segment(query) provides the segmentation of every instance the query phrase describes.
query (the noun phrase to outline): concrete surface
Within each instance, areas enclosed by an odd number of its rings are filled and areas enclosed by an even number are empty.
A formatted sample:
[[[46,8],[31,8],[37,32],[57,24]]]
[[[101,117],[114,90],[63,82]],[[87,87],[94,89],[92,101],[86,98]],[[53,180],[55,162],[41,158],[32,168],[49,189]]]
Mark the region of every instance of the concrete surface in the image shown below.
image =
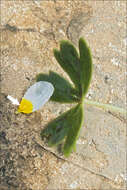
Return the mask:
[[[83,36],[89,44],[92,51],[94,68],[93,78],[87,98],[105,103],[108,103],[125,108],[126,70],[126,46],[127,42],[126,29],[126,1],[69,1],[58,0],[46,1],[33,0],[25,1],[1,0],[1,22],[0,26],[1,36],[1,78],[0,83],[1,87],[0,110],[0,122],[1,120],[0,137],[1,148],[0,153],[0,171],[1,181],[0,190],[41,190],[45,189],[50,190],[62,189],[111,190],[117,189],[122,190],[126,189],[127,176],[126,173],[126,120],[119,115],[111,114],[90,106],[85,106],[85,119],[81,134],[77,144],[77,151],[67,159],[54,148],[49,148],[40,138],[40,132],[47,122],[54,118],[62,112],[70,108],[72,106],[67,104],[61,105],[57,103],[49,102],[39,111],[28,116],[21,114],[15,115],[16,108],[5,98],[8,94],[20,100],[28,87],[35,82],[36,74],[41,72],[46,73],[50,70],[55,71],[68,78],[61,68],[58,65],[53,56],[53,47],[59,47],[59,40],[64,39],[70,39],[77,47],[78,37]]]

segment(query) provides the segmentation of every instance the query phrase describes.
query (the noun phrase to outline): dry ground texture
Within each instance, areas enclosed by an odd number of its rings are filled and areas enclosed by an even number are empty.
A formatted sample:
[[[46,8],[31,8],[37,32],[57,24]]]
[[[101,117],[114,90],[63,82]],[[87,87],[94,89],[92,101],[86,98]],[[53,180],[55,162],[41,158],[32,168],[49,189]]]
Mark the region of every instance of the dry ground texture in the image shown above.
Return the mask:
[[[16,108],[6,97],[8,94],[20,100],[28,87],[35,82],[36,75],[40,72],[47,73],[51,70],[58,72],[63,76],[67,77],[54,58],[52,49],[59,46],[59,40],[64,39],[70,39],[76,46],[80,36],[84,37],[88,43],[92,51],[94,69],[93,74],[93,78],[87,98],[105,103],[107,103],[122,107],[125,107],[125,89],[126,83],[125,78],[127,73],[125,69],[127,36],[126,35],[126,2],[123,0],[119,1],[115,0],[109,1],[93,0],[89,1],[81,0],[77,1],[61,0],[1,0],[1,21],[0,25],[1,39],[1,78],[0,83],[1,87],[0,106],[0,141],[1,145],[0,154],[0,173],[1,181],[0,190],[54,190],[61,189],[112,190],[125,190],[127,178],[126,173],[126,131],[125,118],[89,106],[85,106],[85,120],[80,137],[77,143],[77,152],[72,154],[67,160],[56,149],[47,147],[40,138],[40,132],[49,121],[71,106],[66,104],[61,105],[57,103],[49,102],[39,111],[28,116],[23,114],[15,115]]]

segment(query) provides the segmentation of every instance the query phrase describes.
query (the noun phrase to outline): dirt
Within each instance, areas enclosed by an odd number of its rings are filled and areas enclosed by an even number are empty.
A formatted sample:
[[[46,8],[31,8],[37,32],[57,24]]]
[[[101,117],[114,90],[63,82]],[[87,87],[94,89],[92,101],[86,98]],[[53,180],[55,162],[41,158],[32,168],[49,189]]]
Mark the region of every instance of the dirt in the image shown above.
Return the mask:
[[[0,190],[41,190],[45,189],[50,190],[60,189],[115,190],[113,189],[126,190],[126,174],[126,120],[120,116],[112,114],[90,106],[85,106],[85,119],[80,137],[77,143],[77,151],[67,159],[55,148],[50,148],[40,139],[40,133],[47,123],[58,115],[71,107],[73,105],[55,103],[50,101],[39,111],[28,115],[20,114],[16,114],[17,107],[11,104],[7,97],[8,94],[20,101],[27,88],[35,82],[36,76],[39,72],[47,73],[51,70],[56,72],[69,79],[65,72],[61,69],[53,56],[53,48],[59,48],[59,41],[63,39],[67,39],[71,41],[78,47],[78,40],[80,36],[84,37],[88,43],[91,49],[93,58],[93,79],[87,97],[90,100],[94,100],[125,108],[126,96],[125,92],[126,88],[126,44],[127,40],[126,33],[126,1],[120,1],[60,1],[56,0],[52,1],[17,1],[1,0],[1,22],[0,26],[1,36],[1,53],[0,106],[0,142],[1,146],[0,153],[0,174],[1,180]]]

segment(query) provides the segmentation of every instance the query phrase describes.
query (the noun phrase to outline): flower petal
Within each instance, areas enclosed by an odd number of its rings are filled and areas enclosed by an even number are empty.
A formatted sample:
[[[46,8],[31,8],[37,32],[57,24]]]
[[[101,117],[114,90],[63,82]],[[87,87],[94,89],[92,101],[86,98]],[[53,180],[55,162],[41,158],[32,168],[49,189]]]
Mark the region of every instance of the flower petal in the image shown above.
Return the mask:
[[[32,112],[38,110],[49,100],[53,93],[54,89],[53,85],[51,83],[44,81],[41,81],[37,82],[28,89],[25,94],[23,98],[26,100],[30,101],[32,103],[33,107],[33,108]]]
[[[30,101],[23,98],[19,106],[18,111],[19,112],[27,113],[31,113],[33,110],[33,105]]]

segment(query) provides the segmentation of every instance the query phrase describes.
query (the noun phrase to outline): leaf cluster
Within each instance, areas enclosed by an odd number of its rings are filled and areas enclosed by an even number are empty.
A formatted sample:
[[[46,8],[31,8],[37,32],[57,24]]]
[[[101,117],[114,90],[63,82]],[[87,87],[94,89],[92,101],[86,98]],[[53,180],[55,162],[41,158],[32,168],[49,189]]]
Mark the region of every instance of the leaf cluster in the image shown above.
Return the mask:
[[[83,120],[83,101],[86,94],[88,90],[90,84],[92,73],[92,59],[90,50],[87,44],[83,38],[79,38],[79,53],[72,43],[67,40],[62,40],[60,43],[60,50],[54,49],[54,55],[58,63],[62,68],[68,75],[73,83],[73,85],[67,80],[55,72],[50,71],[49,75],[41,73],[37,76],[37,81],[47,81],[52,83],[55,89],[53,96],[52,95],[51,100],[61,103],[76,103],[76,106],[73,107],[68,111],[64,113],[49,123],[46,127],[41,133],[42,138],[47,136],[49,146],[57,145],[63,142],[63,152],[65,156],[69,156],[72,151],[75,150],[76,145],[76,141],[79,135],[80,130]]]

